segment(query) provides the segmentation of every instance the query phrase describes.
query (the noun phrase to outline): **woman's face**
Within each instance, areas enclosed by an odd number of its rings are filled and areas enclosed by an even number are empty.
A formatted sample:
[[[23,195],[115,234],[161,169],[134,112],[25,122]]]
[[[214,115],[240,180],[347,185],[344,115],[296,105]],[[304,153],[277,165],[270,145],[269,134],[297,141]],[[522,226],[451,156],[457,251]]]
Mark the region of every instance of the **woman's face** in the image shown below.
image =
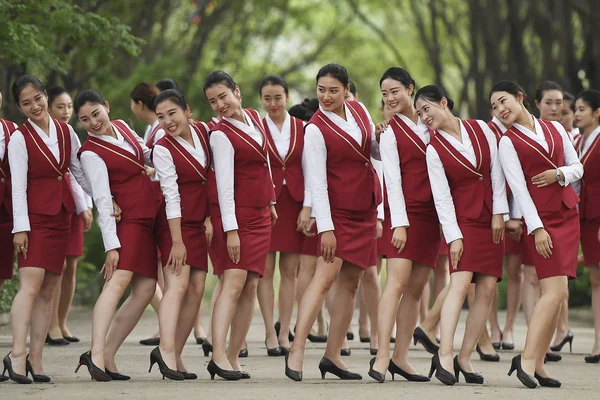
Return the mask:
[[[382,97],[385,105],[384,110],[388,110],[393,113],[402,113],[408,109],[412,109],[412,98],[411,98],[414,88],[412,84],[407,88],[400,82],[391,78],[387,78],[382,82],[381,87]]]
[[[562,114],[561,112],[560,122],[563,126],[568,133],[569,131],[573,130],[575,115],[574,117],[574,112],[571,107],[572,102],[568,101],[564,101],[563,105]]]
[[[536,105],[540,112],[540,118],[546,120],[554,121],[558,121],[560,118],[563,106],[563,93],[558,90],[547,90],[543,92],[541,101],[536,101]]]
[[[440,128],[447,120],[449,115],[447,111],[447,99],[443,98],[439,103],[420,97],[419,97],[415,104],[417,111],[417,113],[422,122],[426,124],[430,129],[435,130]]]
[[[594,111],[587,102],[582,99],[577,99],[575,105],[575,114],[574,112],[575,125],[582,131],[590,129],[594,129],[598,124],[598,119],[600,116],[600,109]]]
[[[241,109],[241,96],[238,85],[234,90],[221,83],[218,83],[205,90],[205,94],[210,105],[214,113],[223,117],[231,118],[237,112]]]
[[[71,97],[68,93],[63,93],[55,98],[49,108],[49,112],[51,116],[63,122],[68,123],[72,115],[73,111],[73,105]]]
[[[343,107],[345,99],[349,91],[348,87],[344,87],[343,83],[337,79],[329,75],[320,77],[317,83],[317,97],[320,105],[326,111],[334,112],[341,109]]]
[[[25,116],[36,123],[43,121],[48,113],[48,103],[45,91],[41,91],[33,86],[31,83],[22,89],[19,95],[18,107]]]
[[[102,104],[90,102],[86,102],[79,110],[77,116],[81,125],[86,131],[96,135],[112,135],[112,127],[109,115],[109,103]]]
[[[185,110],[171,99],[167,99],[156,106],[156,113],[160,126],[165,132],[173,137],[179,136],[187,130],[189,132],[189,122],[190,112],[189,107]]]
[[[500,91],[492,93],[490,99],[492,115],[499,119],[507,127],[511,127],[521,114],[523,107],[522,103],[523,101],[523,95],[519,92],[517,96],[505,91]]]
[[[289,98],[284,89],[283,86],[279,85],[268,84],[261,89],[261,100],[264,108],[268,113],[271,118],[276,118],[285,115],[286,110],[285,106]]]

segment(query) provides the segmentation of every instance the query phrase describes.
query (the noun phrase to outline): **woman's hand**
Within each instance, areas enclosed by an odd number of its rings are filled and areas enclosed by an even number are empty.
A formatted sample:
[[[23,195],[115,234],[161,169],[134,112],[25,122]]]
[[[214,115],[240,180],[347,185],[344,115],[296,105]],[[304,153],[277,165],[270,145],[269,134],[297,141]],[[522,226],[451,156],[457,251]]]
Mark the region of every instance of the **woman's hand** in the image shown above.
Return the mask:
[[[302,208],[297,219],[297,231],[300,232],[304,232],[308,227],[310,223],[311,217],[311,207],[305,207],[307,206],[303,207]]]
[[[214,233],[214,230],[210,217],[207,217],[204,222],[207,245],[209,247],[211,246]]]
[[[19,232],[14,235],[13,240],[14,247],[17,254],[22,252],[24,259],[27,259],[28,245],[28,233],[26,232]]]
[[[508,236],[517,241],[520,241],[523,233],[522,224],[521,220],[511,219],[505,222],[505,231]]]
[[[449,251],[450,255],[451,265],[455,271],[458,267],[459,262],[462,256],[464,248],[463,247],[463,241],[462,239],[458,239],[451,242]]]
[[[304,235],[308,237],[311,237],[316,235],[316,232],[315,234],[314,229],[316,222],[315,218],[310,218],[308,225],[306,228],[303,232]]]
[[[187,251],[183,241],[177,241],[172,243],[172,247],[168,261],[166,266],[167,268],[171,267],[172,273],[178,276],[181,272],[182,266],[186,264],[187,255]]]
[[[122,214],[122,211],[118,204],[116,203],[114,199],[112,200],[113,206],[113,213],[110,215],[116,218],[115,219],[117,223],[120,222]]]
[[[505,226],[503,216],[499,214],[496,214],[492,216],[491,226],[493,234],[493,244],[499,244],[503,240],[504,236],[504,232]]]
[[[535,244],[537,252],[543,257],[547,259],[551,257],[553,245],[550,236],[544,228],[537,228],[533,233],[535,237]]]
[[[375,240],[377,240],[382,237],[383,231],[383,225],[382,221],[378,219],[376,225],[376,233],[374,239]]]
[[[375,127],[375,132],[378,143],[379,141],[380,135],[386,130],[389,125],[389,121],[385,121],[378,123]]]
[[[227,231],[227,248],[228,254],[231,260],[234,264],[238,264],[240,260],[240,241],[239,236],[237,230]]]
[[[407,240],[407,232],[406,227],[396,227],[394,230],[392,240],[392,244],[398,251],[398,253],[401,253],[405,247]]]
[[[148,166],[144,166],[145,171],[148,176],[153,177],[156,175],[156,169]]]
[[[84,232],[88,232],[90,230],[94,220],[92,211],[93,210],[90,209],[86,210],[82,213],[82,217],[84,225],[83,230]]]
[[[114,250],[109,250],[106,254],[105,262],[100,272],[104,277],[105,280],[108,281],[112,278],[114,272],[117,268],[119,260],[119,254],[117,250],[113,249]]]
[[[545,187],[557,182],[556,171],[556,169],[549,169],[533,177],[532,178],[532,183],[538,187]]]
[[[326,231],[321,234],[321,252],[325,262],[330,263],[334,262],[337,243],[334,231]]]
[[[274,226],[278,218],[277,211],[276,213],[275,205],[270,205],[270,209],[271,225]]]

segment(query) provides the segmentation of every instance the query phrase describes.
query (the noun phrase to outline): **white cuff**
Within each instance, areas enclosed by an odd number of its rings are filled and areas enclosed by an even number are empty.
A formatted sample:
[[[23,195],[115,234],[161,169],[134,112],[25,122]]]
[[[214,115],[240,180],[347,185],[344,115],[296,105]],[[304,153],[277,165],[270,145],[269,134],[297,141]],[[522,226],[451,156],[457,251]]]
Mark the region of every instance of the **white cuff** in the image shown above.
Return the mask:
[[[334,230],[334,226],[333,222],[331,218],[319,218],[321,219],[316,219],[316,222],[318,233],[320,233],[328,231],[332,231]]]
[[[14,219],[13,220],[13,229],[12,233],[15,234],[21,232],[27,232],[31,231],[30,224],[30,222],[28,216],[22,216]]]

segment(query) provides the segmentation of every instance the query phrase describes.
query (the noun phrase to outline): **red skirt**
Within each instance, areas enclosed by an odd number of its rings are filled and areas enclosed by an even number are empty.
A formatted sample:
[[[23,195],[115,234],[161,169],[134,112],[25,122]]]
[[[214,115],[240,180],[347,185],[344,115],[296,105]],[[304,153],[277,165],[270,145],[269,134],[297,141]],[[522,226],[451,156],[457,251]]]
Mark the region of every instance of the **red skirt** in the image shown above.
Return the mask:
[[[535,247],[535,239],[534,235],[527,235],[526,240],[527,246],[539,279],[557,276],[566,276],[570,278],[576,278],[577,262],[580,238],[580,227],[579,218],[576,208],[568,209],[563,205],[559,211],[554,213],[539,214],[545,229],[550,236],[553,245],[551,257],[547,259],[543,258],[537,251]]]
[[[211,245],[208,249],[208,253],[210,257],[214,274],[217,275],[221,274],[224,269],[225,258],[228,257],[225,238],[223,230],[220,209],[219,205],[215,203],[211,203],[211,214],[210,218],[213,228],[213,236]],[[221,271],[218,274],[217,271]]]
[[[270,248],[269,252],[297,253],[301,253],[303,246],[303,233],[297,231],[297,219],[302,209],[303,203],[295,201],[292,197],[286,185],[283,185],[280,195],[275,206],[277,212],[278,218],[275,225],[272,229]]]
[[[580,221],[581,227],[580,229],[581,233],[581,244],[586,265],[592,265],[600,263],[600,243],[598,237],[600,226],[600,218],[598,219]]]
[[[4,280],[8,279],[12,279],[13,275],[14,263],[15,258],[14,255],[14,250],[12,229],[13,225],[12,216],[6,208],[0,203],[0,279]]]
[[[437,255],[438,257],[441,255],[448,256],[448,245],[443,235],[441,235],[440,242]],[[439,224],[438,226],[438,231],[439,229]]]
[[[505,238],[505,254],[521,254],[521,250],[522,246],[521,242],[524,240],[522,236],[520,241],[517,241],[507,236]]]
[[[223,269],[217,269],[215,266],[215,274],[220,276],[225,270],[232,269],[241,269],[259,274],[261,278],[264,273],[265,265],[271,239],[271,220],[269,207],[248,207],[236,206],[236,217],[238,225],[238,233],[240,241],[240,260],[238,264],[234,264],[228,255],[226,247],[226,233],[222,234],[225,245],[225,253]]]
[[[331,208],[331,214],[335,230],[335,234],[337,245],[335,253],[335,257],[365,269],[376,264],[377,260],[377,249],[376,251],[377,240],[375,240],[376,231],[377,213],[376,207],[373,207],[365,212],[357,212]],[[321,257],[321,246],[320,242],[321,234],[319,236],[317,255]]]
[[[27,260],[19,251],[18,258],[18,262],[19,268],[28,267],[38,267],[61,276],[68,246],[68,236],[71,225],[71,216],[63,206],[60,212],[54,215],[29,214],[29,218],[31,231],[28,234],[28,247]]]
[[[497,244],[493,244],[493,236],[491,227],[491,223],[463,222],[459,222],[459,227],[463,236],[463,253],[459,262],[456,271],[450,264],[450,273],[466,271],[487,275],[494,276],[501,280],[503,270],[504,242]],[[448,253],[451,246],[447,245]]]
[[[317,256],[318,241],[319,241],[317,232],[316,225],[313,228],[314,236],[308,236],[302,235],[304,236],[303,241],[303,245],[302,249],[301,254],[306,255]]]
[[[84,229],[83,217],[80,215],[73,214],[71,220],[71,225],[68,236],[68,244],[66,256],[79,257],[83,256],[84,252],[84,236],[83,227]]]
[[[118,250],[119,256],[118,269],[130,271],[153,279],[157,279],[158,272],[156,254],[157,245],[155,239],[154,220],[150,219],[141,219],[135,220],[123,219],[117,225],[117,235],[122,247]]]
[[[397,250],[393,246],[391,242],[393,235],[394,230],[391,227],[391,221],[390,210],[387,206],[384,209],[384,219],[382,223],[383,229],[381,238],[378,239],[377,244],[377,255],[387,258],[391,258],[394,257],[394,253],[397,257]],[[392,254],[391,257],[387,255]]]
[[[194,268],[208,271],[207,243],[206,242],[206,229],[203,222],[195,222],[183,220],[181,222],[181,227],[183,242],[186,248],[187,254],[187,260],[186,264]],[[162,251],[161,261],[164,268],[167,264],[172,246],[172,239],[170,230],[162,233],[161,241],[165,246],[168,245],[169,251]]]

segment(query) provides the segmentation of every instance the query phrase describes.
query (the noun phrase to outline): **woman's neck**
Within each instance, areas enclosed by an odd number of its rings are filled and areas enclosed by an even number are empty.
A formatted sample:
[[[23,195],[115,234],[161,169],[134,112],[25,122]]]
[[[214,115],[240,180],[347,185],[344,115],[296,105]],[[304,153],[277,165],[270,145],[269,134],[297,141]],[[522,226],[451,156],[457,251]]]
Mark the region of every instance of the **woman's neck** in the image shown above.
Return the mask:
[[[188,123],[187,128],[188,129],[185,129],[181,132],[179,136],[183,139],[189,143],[194,147],[195,147],[193,138],[191,130],[193,128],[191,128]]]
[[[281,130],[283,125],[285,121],[287,116],[286,112],[280,112],[280,113],[273,115],[269,114],[270,119],[274,122],[277,127]]]
[[[36,121],[32,120],[38,127],[48,135],[50,134],[50,120],[51,120],[50,116],[47,112],[42,118]]]
[[[147,112],[144,116],[143,118],[143,122],[145,122],[150,125],[153,125],[157,120],[158,119],[155,113],[153,112]]]
[[[117,135],[115,130],[111,123],[109,123],[109,124],[105,130],[100,134],[103,136],[110,136],[116,138],[117,138]]]
[[[533,118],[531,114],[524,108],[523,108],[519,116],[514,122],[525,127],[529,129],[533,132],[535,132],[535,123]]]
[[[600,126],[600,124],[596,123],[587,127],[584,127],[582,131],[582,135],[586,138],[590,136],[592,132]]]
[[[459,119],[454,116],[453,114],[449,113],[448,119],[439,127],[439,129],[459,139],[460,141],[461,135],[462,137],[461,132],[460,123]]]
[[[245,124],[247,124],[247,121],[246,121],[243,109],[241,107],[233,113],[231,117],[232,119],[236,120]]]
[[[400,111],[400,115],[401,114],[410,119],[413,123],[417,124],[418,120],[418,116],[417,112],[415,108],[411,106],[412,107],[408,107],[405,109]]]
[[[332,111],[332,112],[340,117],[345,120],[347,120],[346,117],[345,106],[345,102],[343,102],[340,107]]]

